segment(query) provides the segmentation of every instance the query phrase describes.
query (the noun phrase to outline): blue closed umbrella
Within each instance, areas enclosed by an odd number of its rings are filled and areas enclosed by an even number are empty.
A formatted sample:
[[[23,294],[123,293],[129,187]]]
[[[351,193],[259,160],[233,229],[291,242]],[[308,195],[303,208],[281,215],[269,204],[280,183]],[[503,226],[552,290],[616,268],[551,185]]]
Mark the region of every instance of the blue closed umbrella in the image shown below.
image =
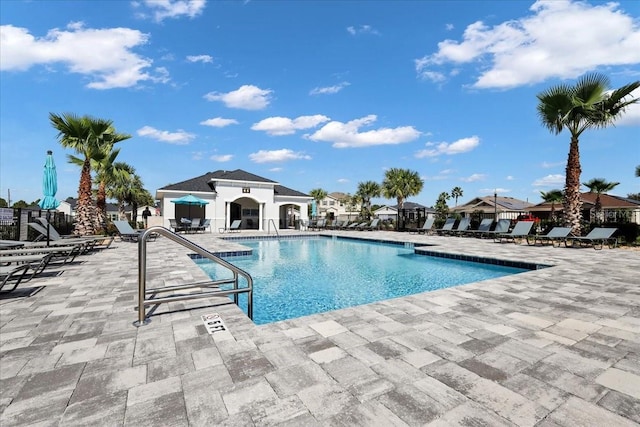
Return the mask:
[[[47,151],[47,155],[44,167],[43,184],[43,192],[44,198],[38,203],[41,209],[47,210],[47,246],[49,243],[49,219],[51,209],[55,209],[61,204],[55,197],[57,190],[57,176],[56,169],[51,150]]]
[[[311,214],[312,218],[315,218],[317,215],[317,209],[316,202],[317,201],[313,200],[311,206]]]

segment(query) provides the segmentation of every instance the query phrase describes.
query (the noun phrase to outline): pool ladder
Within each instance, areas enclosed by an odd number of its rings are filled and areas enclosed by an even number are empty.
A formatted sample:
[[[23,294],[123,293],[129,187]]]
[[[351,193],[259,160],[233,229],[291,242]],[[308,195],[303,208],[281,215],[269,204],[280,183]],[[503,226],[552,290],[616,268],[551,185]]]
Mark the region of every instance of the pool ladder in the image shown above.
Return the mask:
[[[238,305],[238,294],[247,293],[247,314],[249,318],[253,319],[253,280],[250,274],[217,256],[196,244],[164,227],[154,226],[145,230],[138,238],[138,320],[133,324],[138,327],[148,324],[146,307],[163,303],[204,298],[219,297],[233,295],[233,302]],[[228,269],[233,273],[233,278],[204,282],[185,284],[152,289],[146,289],[146,269],[147,239],[153,234],[157,234],[165,237],[193,251],[199,255]],[[220,289],[210,290],[205,290],[195,293],[174,294],[169,296],[157,297],[156,294],[199,288],[207,288],[218,287],[224,284],[233,284],[232,289],[224,290]],[[239,275],[247,281],[247,287],[239,288]]]
[[[280,238],[279,233],[274,220],[272,219],[270,219],[268,223],[268,231],[267,229],[268,234],[270,234],[271,226],[272,223],[278,240],[280,240]]]

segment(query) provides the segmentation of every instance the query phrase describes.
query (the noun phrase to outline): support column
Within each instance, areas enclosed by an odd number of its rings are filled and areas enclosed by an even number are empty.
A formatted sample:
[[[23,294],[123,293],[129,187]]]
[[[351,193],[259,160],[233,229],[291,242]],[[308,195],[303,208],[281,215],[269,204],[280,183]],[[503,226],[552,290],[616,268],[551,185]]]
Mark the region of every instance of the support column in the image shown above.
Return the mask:
[[[262,231],[264,230],[263,225],[263,217],[264,211],[263,206],[264,208],[264,203],[259,203],[259,230],[257,231]]]
[[[225,202],[225,229],[227,229],[228,230],[230,226],[230,204],[229,202]]]

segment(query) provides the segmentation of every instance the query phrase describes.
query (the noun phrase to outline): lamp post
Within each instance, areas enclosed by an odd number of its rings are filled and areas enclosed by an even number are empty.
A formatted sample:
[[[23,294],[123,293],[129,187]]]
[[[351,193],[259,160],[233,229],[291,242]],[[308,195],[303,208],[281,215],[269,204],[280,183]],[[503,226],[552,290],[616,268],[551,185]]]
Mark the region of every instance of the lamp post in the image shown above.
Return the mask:
[[[497,223],[498,220],[497,211],[497,190],[494,190],[494,219]]]

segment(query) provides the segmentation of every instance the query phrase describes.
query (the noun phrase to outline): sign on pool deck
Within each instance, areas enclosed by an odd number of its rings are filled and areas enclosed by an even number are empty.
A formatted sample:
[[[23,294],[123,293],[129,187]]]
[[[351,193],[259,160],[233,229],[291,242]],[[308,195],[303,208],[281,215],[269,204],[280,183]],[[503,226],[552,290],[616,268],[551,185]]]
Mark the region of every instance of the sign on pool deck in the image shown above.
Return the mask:
[[[201,317],[209,335],[214,335],[215,340],[216,339],[224,340],[229,339],[234,339],[232,335],[226,326],[221,316],[217,313],[213,313],[200,316]]]

